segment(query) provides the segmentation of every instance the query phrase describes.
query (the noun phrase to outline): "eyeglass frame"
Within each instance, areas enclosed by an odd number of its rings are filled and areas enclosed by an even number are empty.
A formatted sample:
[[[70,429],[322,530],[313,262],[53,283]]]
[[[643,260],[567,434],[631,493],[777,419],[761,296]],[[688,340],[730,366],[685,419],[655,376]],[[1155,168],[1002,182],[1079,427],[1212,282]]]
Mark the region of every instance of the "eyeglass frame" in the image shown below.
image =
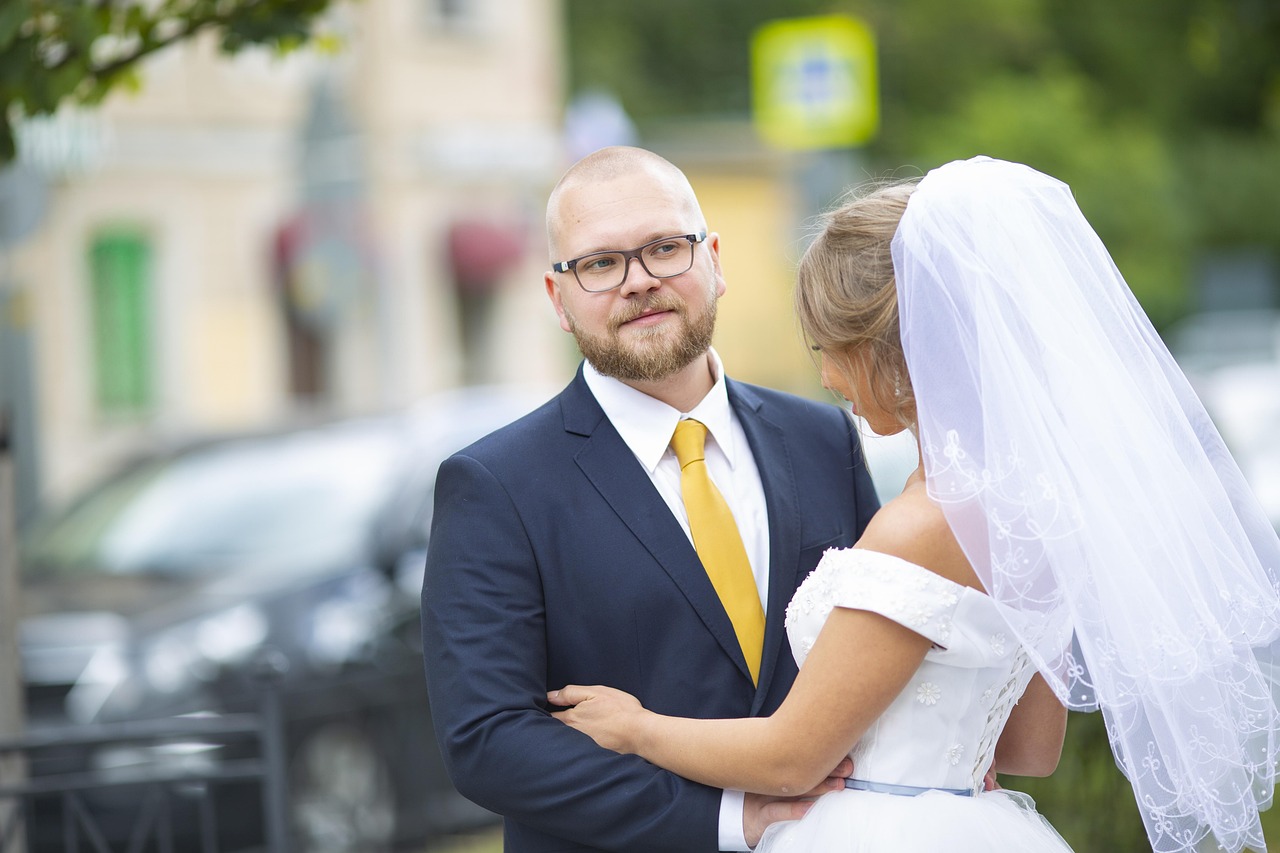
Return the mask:
[[[654,278],[661,279],[673,278],[692,270],[694,255],[694,247],[706,240],[708,233],[705,229],[698,232],[660,237],[631,250],[606,250],[590,253],[565,261],[552,263],[552,272],[561,273],[572,271],[576,281],[584,292],[594,294],[607,293],[622,287],[628,279],[631,259],[637,260],[646,273]],[[663,275],[658,275],[649,270],[641,254],[646,249],[664,241],[684,239],[690,243],[690,266],[680,272]],[[617,284],[602,290],[590,290],[582,283],[577,271],[577,266],[581,261],[601,255],[621,255],[624,263],[624,273],[621,281]]]

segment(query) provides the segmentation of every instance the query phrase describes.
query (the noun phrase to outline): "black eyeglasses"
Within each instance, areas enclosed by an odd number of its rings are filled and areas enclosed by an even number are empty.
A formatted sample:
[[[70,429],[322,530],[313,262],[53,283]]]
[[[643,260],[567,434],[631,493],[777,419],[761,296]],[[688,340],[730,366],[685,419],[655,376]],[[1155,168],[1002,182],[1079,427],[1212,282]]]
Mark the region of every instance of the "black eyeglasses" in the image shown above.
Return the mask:
[[[591,293],[605,292],[623,286],[629,271],[629,261],[636,258],[648,274],[655,278],[670,278],[688,271],[692,267],[695,246],[706,239],[707,231],[661,238],[629,251],[609,251],[593,253],[553,264],[553,271],[559,273],[572,271],[582,289]]]

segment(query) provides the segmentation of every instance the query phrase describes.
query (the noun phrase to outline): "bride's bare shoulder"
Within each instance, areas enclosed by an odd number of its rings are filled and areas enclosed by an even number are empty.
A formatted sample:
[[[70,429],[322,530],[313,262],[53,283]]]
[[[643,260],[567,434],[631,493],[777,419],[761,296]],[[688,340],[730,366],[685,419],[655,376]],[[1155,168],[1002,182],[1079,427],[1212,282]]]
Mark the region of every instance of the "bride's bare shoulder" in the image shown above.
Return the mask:
[[[908,486],[901,494],[884,505],[874,516],[855,547],[890,554],[928,569],[956,583],[982,590],[981,585],[952,532],[940,507],[929,498],[922,482]]]

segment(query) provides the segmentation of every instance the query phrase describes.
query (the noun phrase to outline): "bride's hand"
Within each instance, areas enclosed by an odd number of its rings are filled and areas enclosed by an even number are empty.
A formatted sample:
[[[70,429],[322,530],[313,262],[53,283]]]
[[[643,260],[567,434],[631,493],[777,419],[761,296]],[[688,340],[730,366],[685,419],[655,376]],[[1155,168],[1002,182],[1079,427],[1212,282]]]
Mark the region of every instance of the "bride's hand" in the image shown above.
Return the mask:
[[[642,720],[651,714],[643,708],[636,698],[625,692],[610,687],[570,685],[547,694],[548,701],[553,705],[567,707],[565,711],[555,712],[552,716],[593,738],[599,746],[626,754],[638,752]]]

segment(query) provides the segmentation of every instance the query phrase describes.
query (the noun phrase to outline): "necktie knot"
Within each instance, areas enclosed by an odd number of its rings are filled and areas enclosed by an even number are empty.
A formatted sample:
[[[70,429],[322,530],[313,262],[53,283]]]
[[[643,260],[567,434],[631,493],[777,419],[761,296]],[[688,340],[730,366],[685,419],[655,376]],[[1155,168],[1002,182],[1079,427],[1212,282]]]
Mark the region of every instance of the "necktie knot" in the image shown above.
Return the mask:
[[[671,446],[677,457],[681,470],[693,462],[702,461],[705,457],[705,441],[708,429],[699,421],[692,419],[683,419],[678,423],[671,441]]]

